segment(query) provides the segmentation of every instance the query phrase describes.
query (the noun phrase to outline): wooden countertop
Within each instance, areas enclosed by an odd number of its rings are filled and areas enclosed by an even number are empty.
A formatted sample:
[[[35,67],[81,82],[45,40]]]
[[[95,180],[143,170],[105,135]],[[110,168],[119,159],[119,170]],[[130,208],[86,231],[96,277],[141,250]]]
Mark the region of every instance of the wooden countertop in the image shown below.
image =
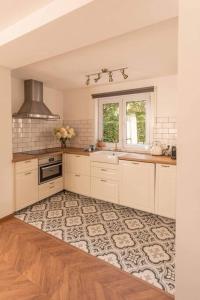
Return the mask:
[[[32,159],[37,158],[36,156],[28,154],[22,153],[13,153],[13,157],[12,162],[15,162],[13,163],[17,162],[24,161]]]
[[[48,148],[48,153],[42,154],[35,154],[35,155],[24,153],[14,153],[13,156],[13,162],[17,162],[24,161],[36,158],[39,158],[48,154],[52,155],[53,154],[65,153],[72,154],[89,156],[91,154],[82,148],[64,148],[66,149],[58,148],[50,148],[49,150]],[[176,160],[174,160],[169,157],[163,156],[153,156],[149,154],[131,153],[129,153],[121,157],[119,157],[119,160],[134,161],[152,163],[167,164],[172,165],[176,165]]]
[[[74,154],[81,155],[89,156],[89,152],[83,150],[83,148],[68,148],[64,149],[60,148],[50,148],[47,153],[43,154],[34,154],[34,155],[21,152],[22,153],[13,153],[13,158],[12,162],[17,162],[24,161],[36,158],[41,158],[39,157],[45,156],[49,154],[51,155],[55,154],[64,153]]]
[[[120,159],[118,160],[134,161],[143,162],[152,163],[167,164],[172,165],[176,165],[176,160],[169,158],[171,157],[165,156],[154,156],[149,154],[131,153],[118,158]]]
[[[90,152],[88,151],[86,151],[82,148],[67,148],[63,150],[63,153],[73,154],[82,155],[89,156],[90,154]]]

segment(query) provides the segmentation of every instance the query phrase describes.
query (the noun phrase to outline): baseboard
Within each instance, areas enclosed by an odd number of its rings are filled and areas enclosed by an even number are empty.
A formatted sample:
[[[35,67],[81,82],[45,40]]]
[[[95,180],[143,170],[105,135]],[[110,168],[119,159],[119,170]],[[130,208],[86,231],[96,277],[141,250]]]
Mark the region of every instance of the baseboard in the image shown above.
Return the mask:
[[[14,217],[14,213],[11,214],[2,218],[0,218],[0,223],[8,220],[13,217]]]

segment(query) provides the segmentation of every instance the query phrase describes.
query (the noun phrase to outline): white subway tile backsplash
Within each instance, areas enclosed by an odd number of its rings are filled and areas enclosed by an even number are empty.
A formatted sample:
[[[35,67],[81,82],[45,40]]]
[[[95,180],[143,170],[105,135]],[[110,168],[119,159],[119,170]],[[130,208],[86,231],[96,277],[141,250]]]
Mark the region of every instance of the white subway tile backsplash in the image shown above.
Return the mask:
[[[168,127],[169,129],[174,128],[176,128],[176,123],[174,122],[170,122],[169,124],[168,122]]]
[[[158,128],[156,132],[159,133],[163,133],[165,129],[159,128]]]
[[[169,122],[173,122],[176,123],[176,118],[174,117],[169,117]]]
[[[35,150],[43,148],[59,147],[60,143],[55,137],[53,132],[54,128],[68,125],[74,128],[76,132],[76,136],[71,140],[70,145],[73,147],[86,147],[90,144],[94,144],[95,142],[94,131],[94,119],[80,120],[69,120],[49,121],[29,119],[13,119],[13,151],[16,152]],[[153,140],[161,142],[162,144],[171,145],[175,145],[177,136],[176,121],[175,117],[159,117],[159,116],[155,118],[155,122],[153,130]]]
[[[70,142],[71,146],[78,147],[86,147],[90,144],[94,144],[94,121],[91,119],[83,120],[47,121],[43,120],[29,119],[13,119],[13,152],[17,152],[35,150],[45,148],[59,147],[60,143],[55,137],[53,132],[54,128],[68,125],[74,128],[76,132],[76,136]]]
[[[162,123],[156,123],[155,126],[155,128],[162,128]]]
[[[163,135],[162,133],[162,138],[166,140],[169,139],[169,135],[165,133]]]
[[[64,120],[64,125],[66,126],[68,125],[74,128],[76,132],[76,136],[73,138],[71,142],[70,141],[71,146],[78,147],[86,147],[90,144],[94,144],[95,143],[94,134],[94,120],[92,119],[89,119],[85,120]]]
[[[59,127],[61,126],[63,122],[59,120],[60,121],[47,121],[43,120],[25,119],[13,119],[13,152],[18,152],[25,151],[34,150],[42,148],[47,148],[56,147],[60,146],[60,144],[53,134],[53,128],[55,127]]]
[[[166,123],[170,120],[169,119],[168,117],[158,117],[156,119],[158,124],[159,123]]]
[[[160,123],[162,124],[162,128],[165,129],[167,128],[168,130],[169,126],[169,122],[165,123]]]
[[[172,133],[176,134],[177,132],[177,130],[175,129],[169,129],[169,133]]]
[[[174,117],[160,117],[158,116],[155,120],[154,128],[153,133],[153,140],[161,142],[162,144],[171,145],[176,145],[177,132],[176,125],[176,118]]]

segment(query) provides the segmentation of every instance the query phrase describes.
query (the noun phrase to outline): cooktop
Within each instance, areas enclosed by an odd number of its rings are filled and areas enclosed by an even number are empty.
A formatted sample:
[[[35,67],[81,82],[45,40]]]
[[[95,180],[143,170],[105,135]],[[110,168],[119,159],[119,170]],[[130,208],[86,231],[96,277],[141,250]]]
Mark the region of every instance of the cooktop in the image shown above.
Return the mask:
[[[62,150],[59,148],[47,148],[49,149],[44,149],[34,150],[22,152],[24,153],[32,155],[38,155],[49,154],[53,152],[59,152]]]

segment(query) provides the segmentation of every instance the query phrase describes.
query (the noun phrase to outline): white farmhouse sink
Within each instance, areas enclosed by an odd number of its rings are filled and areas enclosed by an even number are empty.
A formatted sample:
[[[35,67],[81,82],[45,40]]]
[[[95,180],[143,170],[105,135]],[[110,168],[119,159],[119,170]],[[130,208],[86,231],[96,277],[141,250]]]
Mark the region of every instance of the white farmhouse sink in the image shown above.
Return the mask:
[[[118,164],[119,158],[119,157],[128,154],[124,152],[107,151],[98,151],[96,152],[90,153],[90,160],[92,161],[108,163],[113,164]]]

